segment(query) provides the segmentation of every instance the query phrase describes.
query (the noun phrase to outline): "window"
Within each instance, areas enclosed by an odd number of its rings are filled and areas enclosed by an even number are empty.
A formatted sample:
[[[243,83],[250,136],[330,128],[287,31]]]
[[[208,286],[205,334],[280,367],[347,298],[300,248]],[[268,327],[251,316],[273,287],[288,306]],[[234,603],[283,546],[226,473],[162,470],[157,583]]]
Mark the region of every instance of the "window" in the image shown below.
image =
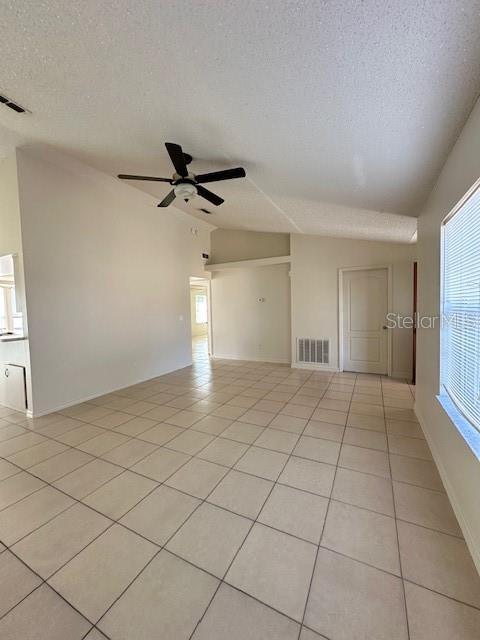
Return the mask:
[[[441,394],[446,394],[465,420],[480,431],[480,187],[476,186],[444,221],[442,232],[442,312],[441,335]]]
[[[0,284],[0,334],[9,333],[13,332],[15,327],[17,314],[15,304],[15,296],[14,287],[7,285],[8,286]]]
[[[17,308],[17,301],[15,288],[14,267],[14,255],[0,256],[0,334],[11,333],[23,333],[23,322],[22,313]]]
[[[202,324],[207,323],[208,319],[207,318],[207,296],[204,294],[195,294],[195,318],[196,324]]]
[[[23,319],[22,312],[18,310],[17,303],[16,291],[15,287],[10,288],[11,294],[11,318],[13,330],[16,334],[23,331]]]

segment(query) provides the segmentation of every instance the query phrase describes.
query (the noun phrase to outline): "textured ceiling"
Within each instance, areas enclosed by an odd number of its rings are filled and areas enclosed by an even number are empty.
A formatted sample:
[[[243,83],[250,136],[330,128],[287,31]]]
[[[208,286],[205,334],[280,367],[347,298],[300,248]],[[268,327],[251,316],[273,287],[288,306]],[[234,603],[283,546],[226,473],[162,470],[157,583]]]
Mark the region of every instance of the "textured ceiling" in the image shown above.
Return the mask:
[[[162,143],[167,140],[180,143],[195,159],[192,169],[199,172],[243,163],[249,179],[210,186],[227,200],[208,220],[217,226],[268,231],[296,232],[409,241],[416,228],[416,217],[480,90],[480,1],[404,0],[257,1],[131,0],[70,2],[66,0],[4,0],[0,6],[0,40],[2,48],[0,90],[32,111],[22,116],[0,107],[0,149],[18,139],[46,143],[63,150],[108,173],[126,172],[170,176],[171,168]],[[166,194],[167,185],[136,185],[160,197]],[[194,215],[205,202],[196,198],[187,207]]]

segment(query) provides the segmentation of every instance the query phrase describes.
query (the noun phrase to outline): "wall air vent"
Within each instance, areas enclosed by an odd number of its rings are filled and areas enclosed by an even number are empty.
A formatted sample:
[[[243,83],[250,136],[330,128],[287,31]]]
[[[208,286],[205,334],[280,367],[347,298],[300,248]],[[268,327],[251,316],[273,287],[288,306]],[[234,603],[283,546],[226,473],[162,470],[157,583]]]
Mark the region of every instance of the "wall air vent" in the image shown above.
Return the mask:
[[[330,347],[328,339],[297,338],[297,362],[304,363],[325,364],[329,364],[329,357]]]
[[[23,113],[27,110],[22,107],[11,100],[7,97],[3,95],[0,95],[0,103],[18,113]]]

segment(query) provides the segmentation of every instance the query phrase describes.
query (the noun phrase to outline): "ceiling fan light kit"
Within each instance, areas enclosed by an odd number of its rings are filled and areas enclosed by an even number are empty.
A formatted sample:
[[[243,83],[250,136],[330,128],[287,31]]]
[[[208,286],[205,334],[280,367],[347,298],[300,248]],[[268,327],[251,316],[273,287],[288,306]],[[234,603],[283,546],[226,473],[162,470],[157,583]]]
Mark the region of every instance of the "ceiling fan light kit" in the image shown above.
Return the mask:
[[[182,199],[187,202],[192,198],[197,195],[197,190],[194,183],[185,182],[181,182],[175,186],[174,191],[176,197]]]
[[[188,171],[187,166],[192,161],[192,157],[188,154],[184,153],[180,145],[166,142],[165,144],[167,151],[174,166],[175,172],[171,179],[151,176],[142,176],[127,174],[118,174],[119,179],[161,182],[167,182],[174,187],[164,199],[159,203],[158,207],[167,207],[177,198],[182,199],[186,202],[198,195],[202,197],[212,204],[218,206],[225,201],[221,198],[201,185],[205,183],[227,180],[246,177],[246,171],[241,167],[196,175]]]

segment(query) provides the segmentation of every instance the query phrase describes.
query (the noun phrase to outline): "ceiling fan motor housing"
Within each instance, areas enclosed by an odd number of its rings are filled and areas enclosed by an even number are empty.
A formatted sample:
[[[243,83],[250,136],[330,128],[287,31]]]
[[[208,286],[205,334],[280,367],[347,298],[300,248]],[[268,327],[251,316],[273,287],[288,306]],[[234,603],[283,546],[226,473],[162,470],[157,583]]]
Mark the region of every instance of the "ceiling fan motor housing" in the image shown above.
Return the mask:
[[[191,199],[197,195],[197,190],[194,183],[189,180],[181,180],[176,184],[174,188],[175,196],[184,200],[187,201]]]

